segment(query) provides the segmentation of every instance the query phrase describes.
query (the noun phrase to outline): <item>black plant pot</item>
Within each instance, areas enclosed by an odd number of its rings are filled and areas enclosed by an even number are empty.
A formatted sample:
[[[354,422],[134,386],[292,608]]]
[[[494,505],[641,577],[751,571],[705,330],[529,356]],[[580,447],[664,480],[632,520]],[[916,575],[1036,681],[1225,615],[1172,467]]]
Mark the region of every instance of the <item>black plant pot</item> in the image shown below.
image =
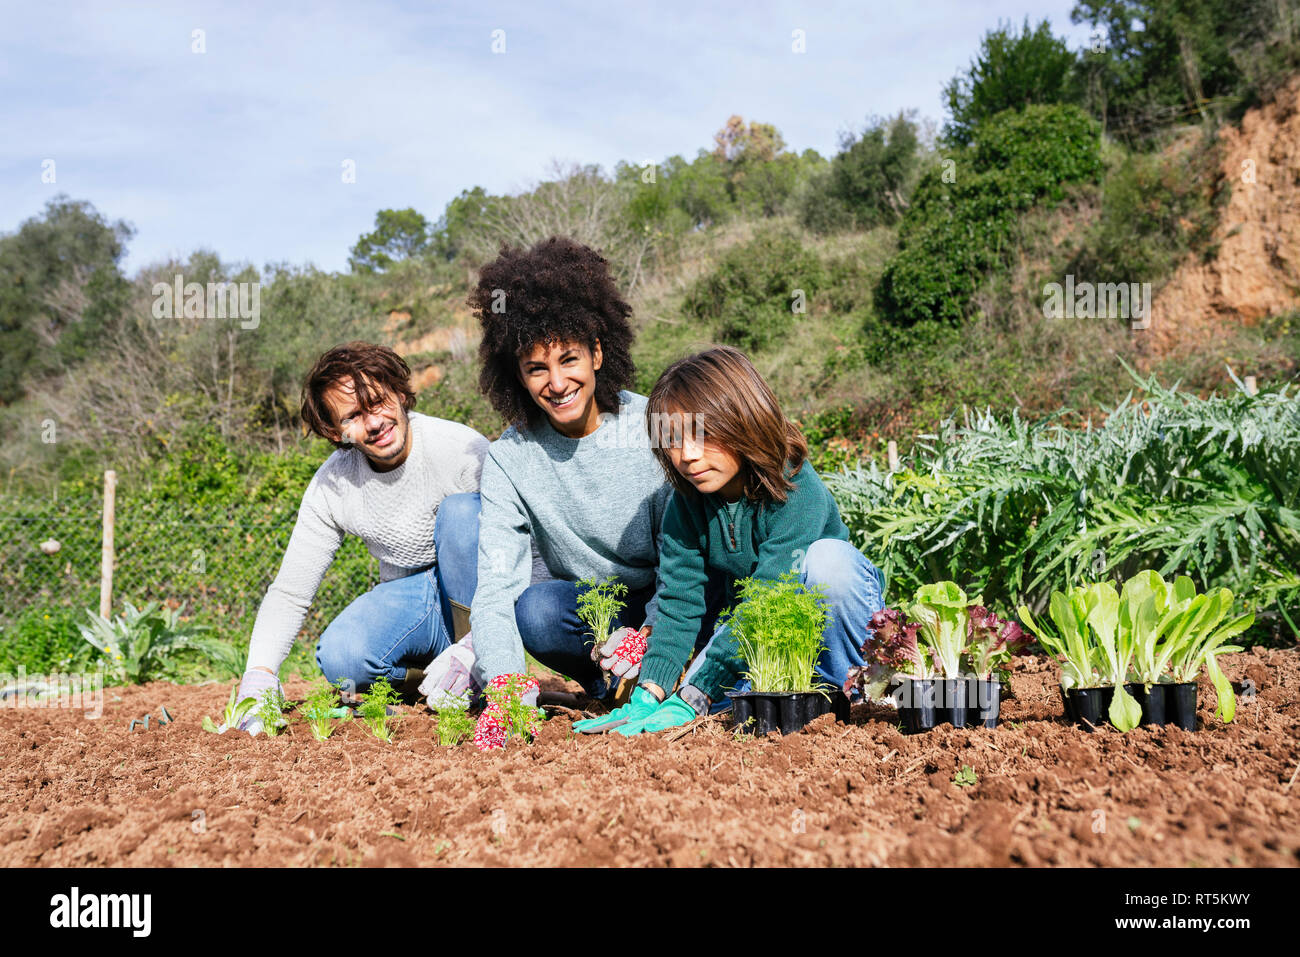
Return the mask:
[[[1140,690],[1135,694],[1142,706],[1142,726],[1163,727],[1167,722],[1167,703],[1168,699],[1167,690],[1170,686],[1164,684],[1154,683],[1148,688],[1140,684],[1135,686]]]
[[[1195,731],[1197,726],[1196,712],[1197,702],[1197,683],[1177,683],[1166,686],[1166,700],[1167,722],[1187,731]]]
[[[795,693],[727,692],[733,706],[733,720],[735,727],[748,733],[766,735],[777,731],[788,735],[803,729],[808,723],[824,714],[833,713],[839,721],[847,722],[849,718],[849,701],[841,691],[836,690],[827,697],[817,692]]]
[[[899,713],[906,731],[910,733],[918,733],[930,730],[938,723],[939,679],[903,679],[898,691]]]
[[[1113,687],[1108,688],[1074,688],[1065,693],[1072,703],[1075,721],[1078,726],[1090,732],[1102,726],[1108,719],[1109,700],[1113,697]]]
[[[1078,716],[1072,699],[1063,685],[1058,684],[1058,690],[1063,706],[1065,718],[1071,723],[1077,722]]]
[[[968,708],[968,682],[963,678],[936,680],[938,699],[936,706],[936,723],[949,723],[954,727],[963,727],[967,726]]]
[[[971,724],[988,728],[997,728],[1000,710],[1000,681],[973,677],[967,679],[967,700],[968,718]]]

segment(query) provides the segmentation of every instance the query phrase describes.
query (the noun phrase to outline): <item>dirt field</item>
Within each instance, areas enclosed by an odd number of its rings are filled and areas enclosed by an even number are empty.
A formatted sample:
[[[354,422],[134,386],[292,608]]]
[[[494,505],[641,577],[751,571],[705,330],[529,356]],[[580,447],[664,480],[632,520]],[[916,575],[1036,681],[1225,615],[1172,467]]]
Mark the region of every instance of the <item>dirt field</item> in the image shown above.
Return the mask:
[[[1,709],[0,865],[811,865],[1031,865],[1300,866],[1300,702],[1300,651],[1256,651],[1223,661],[1229,678],[1253,680],[1259,695],[1239,707],[1237,723],[1225,728],[1212,717],[1213,689],[1202,683],[1200,731],[1081,732],[1062,723],[1052,664],[1018,658],[1002,726],[992,731],[946,729],[905,738],[887,709],[857,707],[848,727],[826,716],[802,734],[764,740],[737,738],[719,718],[675,738],[571,737],[569,719],[555,715],[533,745],[490,754],[438,748],[425,708],[410,708],[390,746],[351,722],[326,743],[314,742],[302,724],[276,739],[201,731],[204,714],[218,718],[230,688],[160,684],[106,691],[102,718],[57,709]],[[128,719],[166,705],[175,723],[127,733]],[[958,787],[953,777],[964,764],[975,770],[977,783]],[[286,692],[301,695],[306,685],[290,682]]]

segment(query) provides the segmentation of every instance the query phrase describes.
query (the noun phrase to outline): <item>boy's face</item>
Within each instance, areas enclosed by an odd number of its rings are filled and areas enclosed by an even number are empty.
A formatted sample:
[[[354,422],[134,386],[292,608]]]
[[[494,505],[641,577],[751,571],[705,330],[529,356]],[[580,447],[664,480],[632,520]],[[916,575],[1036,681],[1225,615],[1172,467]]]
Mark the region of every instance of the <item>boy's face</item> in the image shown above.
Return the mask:
[[[377,391],[383,395],[383,403],[368,411],[360,409],[355,394],[354,384],[351,379],[334,383],[323,393],[323,399],[330,412],[335,428],[332,438],[358,448],[369,459],[374,470],[382,472],[394,469],[403,463],[410,451],[411,439],[409,419],[397,396],[386,388],[370,384],[372,395]]]
[[[591,434],[599,424],[599,413],[595,400],[596,373],[602,365],[602,354],[599,341],[591,351],[581,342],[538,344],[520,358],[518,366],[519,377],[535,403],[545,412],[553,427],[563,434],[576,438]]]
[[[718,443],[710,440],[700,418],[683,417],[692,426],[672,430],[671,439],[667,442],[668,452],[674,468],[700,492],[706,494],[718,494],[727,501],[736,501],[744,494],[740,460]]]

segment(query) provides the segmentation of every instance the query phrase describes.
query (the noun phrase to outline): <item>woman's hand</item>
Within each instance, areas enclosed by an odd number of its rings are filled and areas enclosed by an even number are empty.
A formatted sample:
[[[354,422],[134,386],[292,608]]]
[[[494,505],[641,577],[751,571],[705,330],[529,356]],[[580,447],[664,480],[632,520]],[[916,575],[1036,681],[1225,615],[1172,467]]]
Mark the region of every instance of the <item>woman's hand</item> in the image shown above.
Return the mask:
[[[614,631],[599,650],[599,666],[620,679],[634,680],[639,672],[640,664],[648,646],[648,638],[651,632],[651,626],[644,626],[639,630],[625,628]]]

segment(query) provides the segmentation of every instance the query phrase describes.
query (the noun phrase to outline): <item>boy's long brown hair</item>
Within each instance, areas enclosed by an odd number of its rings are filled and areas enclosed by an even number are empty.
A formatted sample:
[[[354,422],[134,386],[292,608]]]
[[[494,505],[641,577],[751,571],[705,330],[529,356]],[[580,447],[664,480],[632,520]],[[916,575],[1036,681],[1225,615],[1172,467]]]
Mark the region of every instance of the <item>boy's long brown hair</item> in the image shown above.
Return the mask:
[[[353,341],[333,348],[319,357],[305,379],[301,399],[301,419],[310,431],[329,440],[338,448],[345,448],[347,444],[332,438],[328,433],[339,429],[324,401],[324,393],[334,384],[351,380],[355,389],[354,396],[360,409],[367,411],[385,402],[385,389],[397,396],[404,410],[409,413],[415,404],[416,396],[410,385],[411,370],[406,362],[390,348],[362,341]]]
[[[799,429],[784,416],[776,396],[744,353],[732,347],[719,346],[676,361],[663,372],[650,393],[646,411],[647,427],[655,454],[673,488],[688,496],[700,495],[691,482],[674,468],[668,451],[666,430],[674,413],[693,416],[684,426],[688,430],[698,423],[708,440],[720,445],[740,461],[746,498],[761,502],[784,502],[795,485],[784,472],[789,465],[791,476],[798,473],[807,455],[807,443]]]

